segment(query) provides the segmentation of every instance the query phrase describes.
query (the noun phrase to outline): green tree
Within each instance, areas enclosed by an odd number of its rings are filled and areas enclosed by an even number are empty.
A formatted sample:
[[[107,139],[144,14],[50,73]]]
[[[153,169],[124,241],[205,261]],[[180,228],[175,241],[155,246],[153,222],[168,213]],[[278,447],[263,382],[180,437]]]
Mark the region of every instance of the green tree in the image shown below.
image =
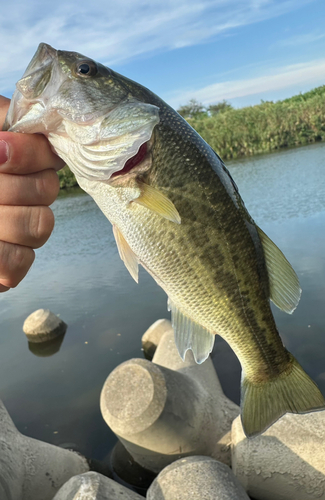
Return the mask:
[[[213,116],[217,115],[218,113],[222,113],[229,110],[233,109],[233,106],[225,100],[213,105],[210,105],[207,109],[210,115]]]
[[[207,115],[207,111],[203,104],[198,101],[194,98],[193,97],[186,105],[180,106],[180,107],[177,111],[180,115],[187,119],[188,118],[197,118],[201,116],[205,116]]]

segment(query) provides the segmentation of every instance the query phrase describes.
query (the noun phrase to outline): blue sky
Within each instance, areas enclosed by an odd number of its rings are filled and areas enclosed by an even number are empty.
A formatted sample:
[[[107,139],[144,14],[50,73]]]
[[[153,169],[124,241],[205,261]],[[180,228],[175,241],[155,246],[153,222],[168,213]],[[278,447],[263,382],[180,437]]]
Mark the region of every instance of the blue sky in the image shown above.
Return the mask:
[[[207,105],[226,99],[236,107],[255,104],[262,100],[275,100],[282,99],[325,83],[325,0],[120,0],[115,2],[100,0],[59,0],[49,4],[41,0],[18,1],[2,2],[0,24],[1,63],[0,84],[0,93],[10,97],[14,89],[15,82],[19,79],[40,42],[46,42],[58,49],[77,51],[87,55],[151,89],[175,108],[195,98]]]

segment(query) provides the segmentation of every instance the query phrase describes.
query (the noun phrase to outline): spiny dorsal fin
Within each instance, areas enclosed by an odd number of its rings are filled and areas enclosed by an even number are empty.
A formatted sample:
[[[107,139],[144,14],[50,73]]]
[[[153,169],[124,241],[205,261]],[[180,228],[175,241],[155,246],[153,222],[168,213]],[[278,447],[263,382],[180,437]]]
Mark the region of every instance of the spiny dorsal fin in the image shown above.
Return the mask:
[[[141,195],[136,199],[132,202],[142,205],[151,210],[157,213],[163,217],[173,222],[180,224],[181,220],[180,216],[175,206],[165,195],[155,188],[151,186],[144,183],[138,181],[137,183],[141,190]]]
[[[216,336],[200,325],[194,322],[187,316],[182,313],[169,299],[168,302],[168,309],[171,310],[172,316],[172,325],[174,329],[175,341],[179,353],[184,362],[186,351],[191,349],[193,353],[196,362],[199,364],[203,363],[208,357],[213,348],[215,337]]]
[[[138,260],[135,254],[132,250],[117,226],[113,224],[113,232],[116,242],[120,257],[123,261],[126,267],[130,273],[133,279],[138,283]]]
[[[268,236],[258,227],[257,228],[263,246],[264,254],[269,277],[270,291],[270,298],[277,307],[290,314],[294,311],[298,304],[301,294],[298,277],[290,264],[287,260],[284,255]]]

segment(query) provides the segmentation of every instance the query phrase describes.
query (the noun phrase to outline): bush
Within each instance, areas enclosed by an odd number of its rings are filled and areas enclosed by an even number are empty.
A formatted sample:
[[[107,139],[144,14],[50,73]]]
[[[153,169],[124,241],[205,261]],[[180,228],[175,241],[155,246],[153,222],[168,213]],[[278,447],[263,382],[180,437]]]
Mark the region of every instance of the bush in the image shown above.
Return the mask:
[[[65,165],[58,173],[60,184],[60,189],[73,187],[78,185],[74,175],[67,165]]]
[[[286,147],[305,144],[325,139],[325,85],[304,94],[300,94],[284,101],[272,102],[263,102],[259,105],[236,109],[228,109],[211,116],[189,118],[188,122],[219,155],[225,159],[265,152]]]

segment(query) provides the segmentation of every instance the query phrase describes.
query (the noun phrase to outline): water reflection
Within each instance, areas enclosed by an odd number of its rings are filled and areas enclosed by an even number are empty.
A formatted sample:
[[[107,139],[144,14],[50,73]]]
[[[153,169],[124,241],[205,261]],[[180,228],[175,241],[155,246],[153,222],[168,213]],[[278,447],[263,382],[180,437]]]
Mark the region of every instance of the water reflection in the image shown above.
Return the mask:
[[[89,197],[79,192],[58,199],[53,206],[57,222],[52,237],[44,247],[36,251],[37,257],[33,268],[18,288],[0,295],[0,395],[19,430],[27,435],[56,444],[74,442],[82,453],[99,459],[107,455],[115,442],[115,438],[105,424],[99,410],[99,395],[104,382],[110,372],[120,363],[133,357],[141,357],[141,334],[158,318],[169,317],[166,306],[166,296],[145,271],[140,271],[140,282],[137,286],[129,275],[118,255],[110,224]],[[325,323],[323,311],[325,300],[325,172],[324,163],[325,143],[234,162],[229,166],[247,206],[254,219],[284,252],[296,270],[303,290],[301,302],[293,315],[287,315],[274,308],[275,317],[284,342],[325,393],[324,361],[325,357]],[[70,328],[55,356],[30,356],[22,330],[22,324],[29,314],[39,308],[54,310],[62,316]],[[226,394],[238,403],[240,370],[238,361],[226,343],[217,337],[213,358]]]
[[[28,342],[28,347],[30,352],[36,356],[41,357],[47,357],[51,356],[55,354],[60,350],[63,340],[65,336],[65,332],[64,334],[60,336],[45,342],[41,342],[37,343],[33,342]]]

